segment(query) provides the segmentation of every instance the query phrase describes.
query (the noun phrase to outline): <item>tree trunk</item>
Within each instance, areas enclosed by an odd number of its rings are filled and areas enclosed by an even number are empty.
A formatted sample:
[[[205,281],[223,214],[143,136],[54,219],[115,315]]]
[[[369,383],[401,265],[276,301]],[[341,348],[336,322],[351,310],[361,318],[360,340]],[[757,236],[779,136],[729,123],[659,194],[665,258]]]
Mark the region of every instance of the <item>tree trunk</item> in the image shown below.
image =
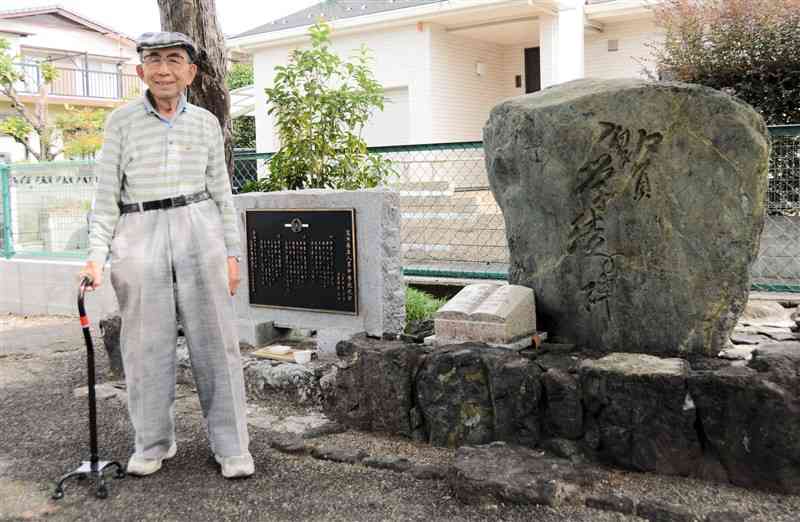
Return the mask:
[[[215,0],[158,0],[162,30],[182,32],[191,38],[200,51],[205,51],[206,57],[198,65],[198,74],[189,90],[188,101],[212,112],[218,119],[222,128],[229,176],[233,174],[232,139],[232,130],[230,116],[230,96],[226,86],[226,79],[228,67],[225,43],[217,22]]]

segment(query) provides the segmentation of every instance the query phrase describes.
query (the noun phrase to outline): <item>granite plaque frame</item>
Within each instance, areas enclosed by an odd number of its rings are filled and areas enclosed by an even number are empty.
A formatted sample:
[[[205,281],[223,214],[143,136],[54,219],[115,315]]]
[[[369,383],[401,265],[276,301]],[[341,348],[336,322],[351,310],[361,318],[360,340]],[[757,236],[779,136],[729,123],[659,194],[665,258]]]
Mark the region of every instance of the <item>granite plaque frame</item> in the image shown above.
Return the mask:
[[[246,211],[247,258],[249,278],[248,285],[250,304],[254,306],[303,310],[358,315],[358,290],[355,209],[256,209]]]

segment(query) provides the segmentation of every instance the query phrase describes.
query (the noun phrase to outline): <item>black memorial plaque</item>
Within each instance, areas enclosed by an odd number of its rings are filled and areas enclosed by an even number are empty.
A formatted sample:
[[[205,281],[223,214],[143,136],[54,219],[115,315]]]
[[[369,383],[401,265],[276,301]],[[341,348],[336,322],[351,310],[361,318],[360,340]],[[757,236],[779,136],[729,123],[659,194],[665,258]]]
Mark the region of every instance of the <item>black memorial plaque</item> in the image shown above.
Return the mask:
[[[355,221],[355,209],[333,210],[324,209],[288,210],[246,210],[247,251],[250,305],[358,314]]]

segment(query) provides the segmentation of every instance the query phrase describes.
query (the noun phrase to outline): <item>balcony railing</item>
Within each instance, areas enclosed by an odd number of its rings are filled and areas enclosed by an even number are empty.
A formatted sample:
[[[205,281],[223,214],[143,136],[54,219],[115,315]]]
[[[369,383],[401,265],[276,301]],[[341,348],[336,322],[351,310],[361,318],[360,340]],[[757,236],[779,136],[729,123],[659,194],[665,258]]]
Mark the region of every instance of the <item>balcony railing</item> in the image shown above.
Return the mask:
[[[66,68],[58,67],[58,76],[50,86],[49,95],[61,96],[106,99],[126,99],[138,96],[143,92],[143,84],[137,75],[82,69]],[[29,63],[15,64],[23,75],[22,80],[15,85],[17,92],[24,94],[37,94],[43,80],[38,65]]]

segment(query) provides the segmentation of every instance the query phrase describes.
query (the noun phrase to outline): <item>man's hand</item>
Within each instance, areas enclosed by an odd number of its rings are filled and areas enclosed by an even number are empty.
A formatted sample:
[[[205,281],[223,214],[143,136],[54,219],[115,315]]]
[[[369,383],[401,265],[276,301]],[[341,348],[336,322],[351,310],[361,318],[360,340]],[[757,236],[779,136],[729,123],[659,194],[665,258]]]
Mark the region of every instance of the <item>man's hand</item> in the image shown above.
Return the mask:
[[[102,266],[99,266],[97,262],[93,261],[87,261],[84,267],[79,274],[79,279],[88,276],[93,282],[85,288],[91,291],[100,287],[102,283]]]
[[[239,263],[236,258],[231,256],[227,258],[228,275],[229,285],[229,291],[231,296],[235,295],[237,290],[240,283]]]

